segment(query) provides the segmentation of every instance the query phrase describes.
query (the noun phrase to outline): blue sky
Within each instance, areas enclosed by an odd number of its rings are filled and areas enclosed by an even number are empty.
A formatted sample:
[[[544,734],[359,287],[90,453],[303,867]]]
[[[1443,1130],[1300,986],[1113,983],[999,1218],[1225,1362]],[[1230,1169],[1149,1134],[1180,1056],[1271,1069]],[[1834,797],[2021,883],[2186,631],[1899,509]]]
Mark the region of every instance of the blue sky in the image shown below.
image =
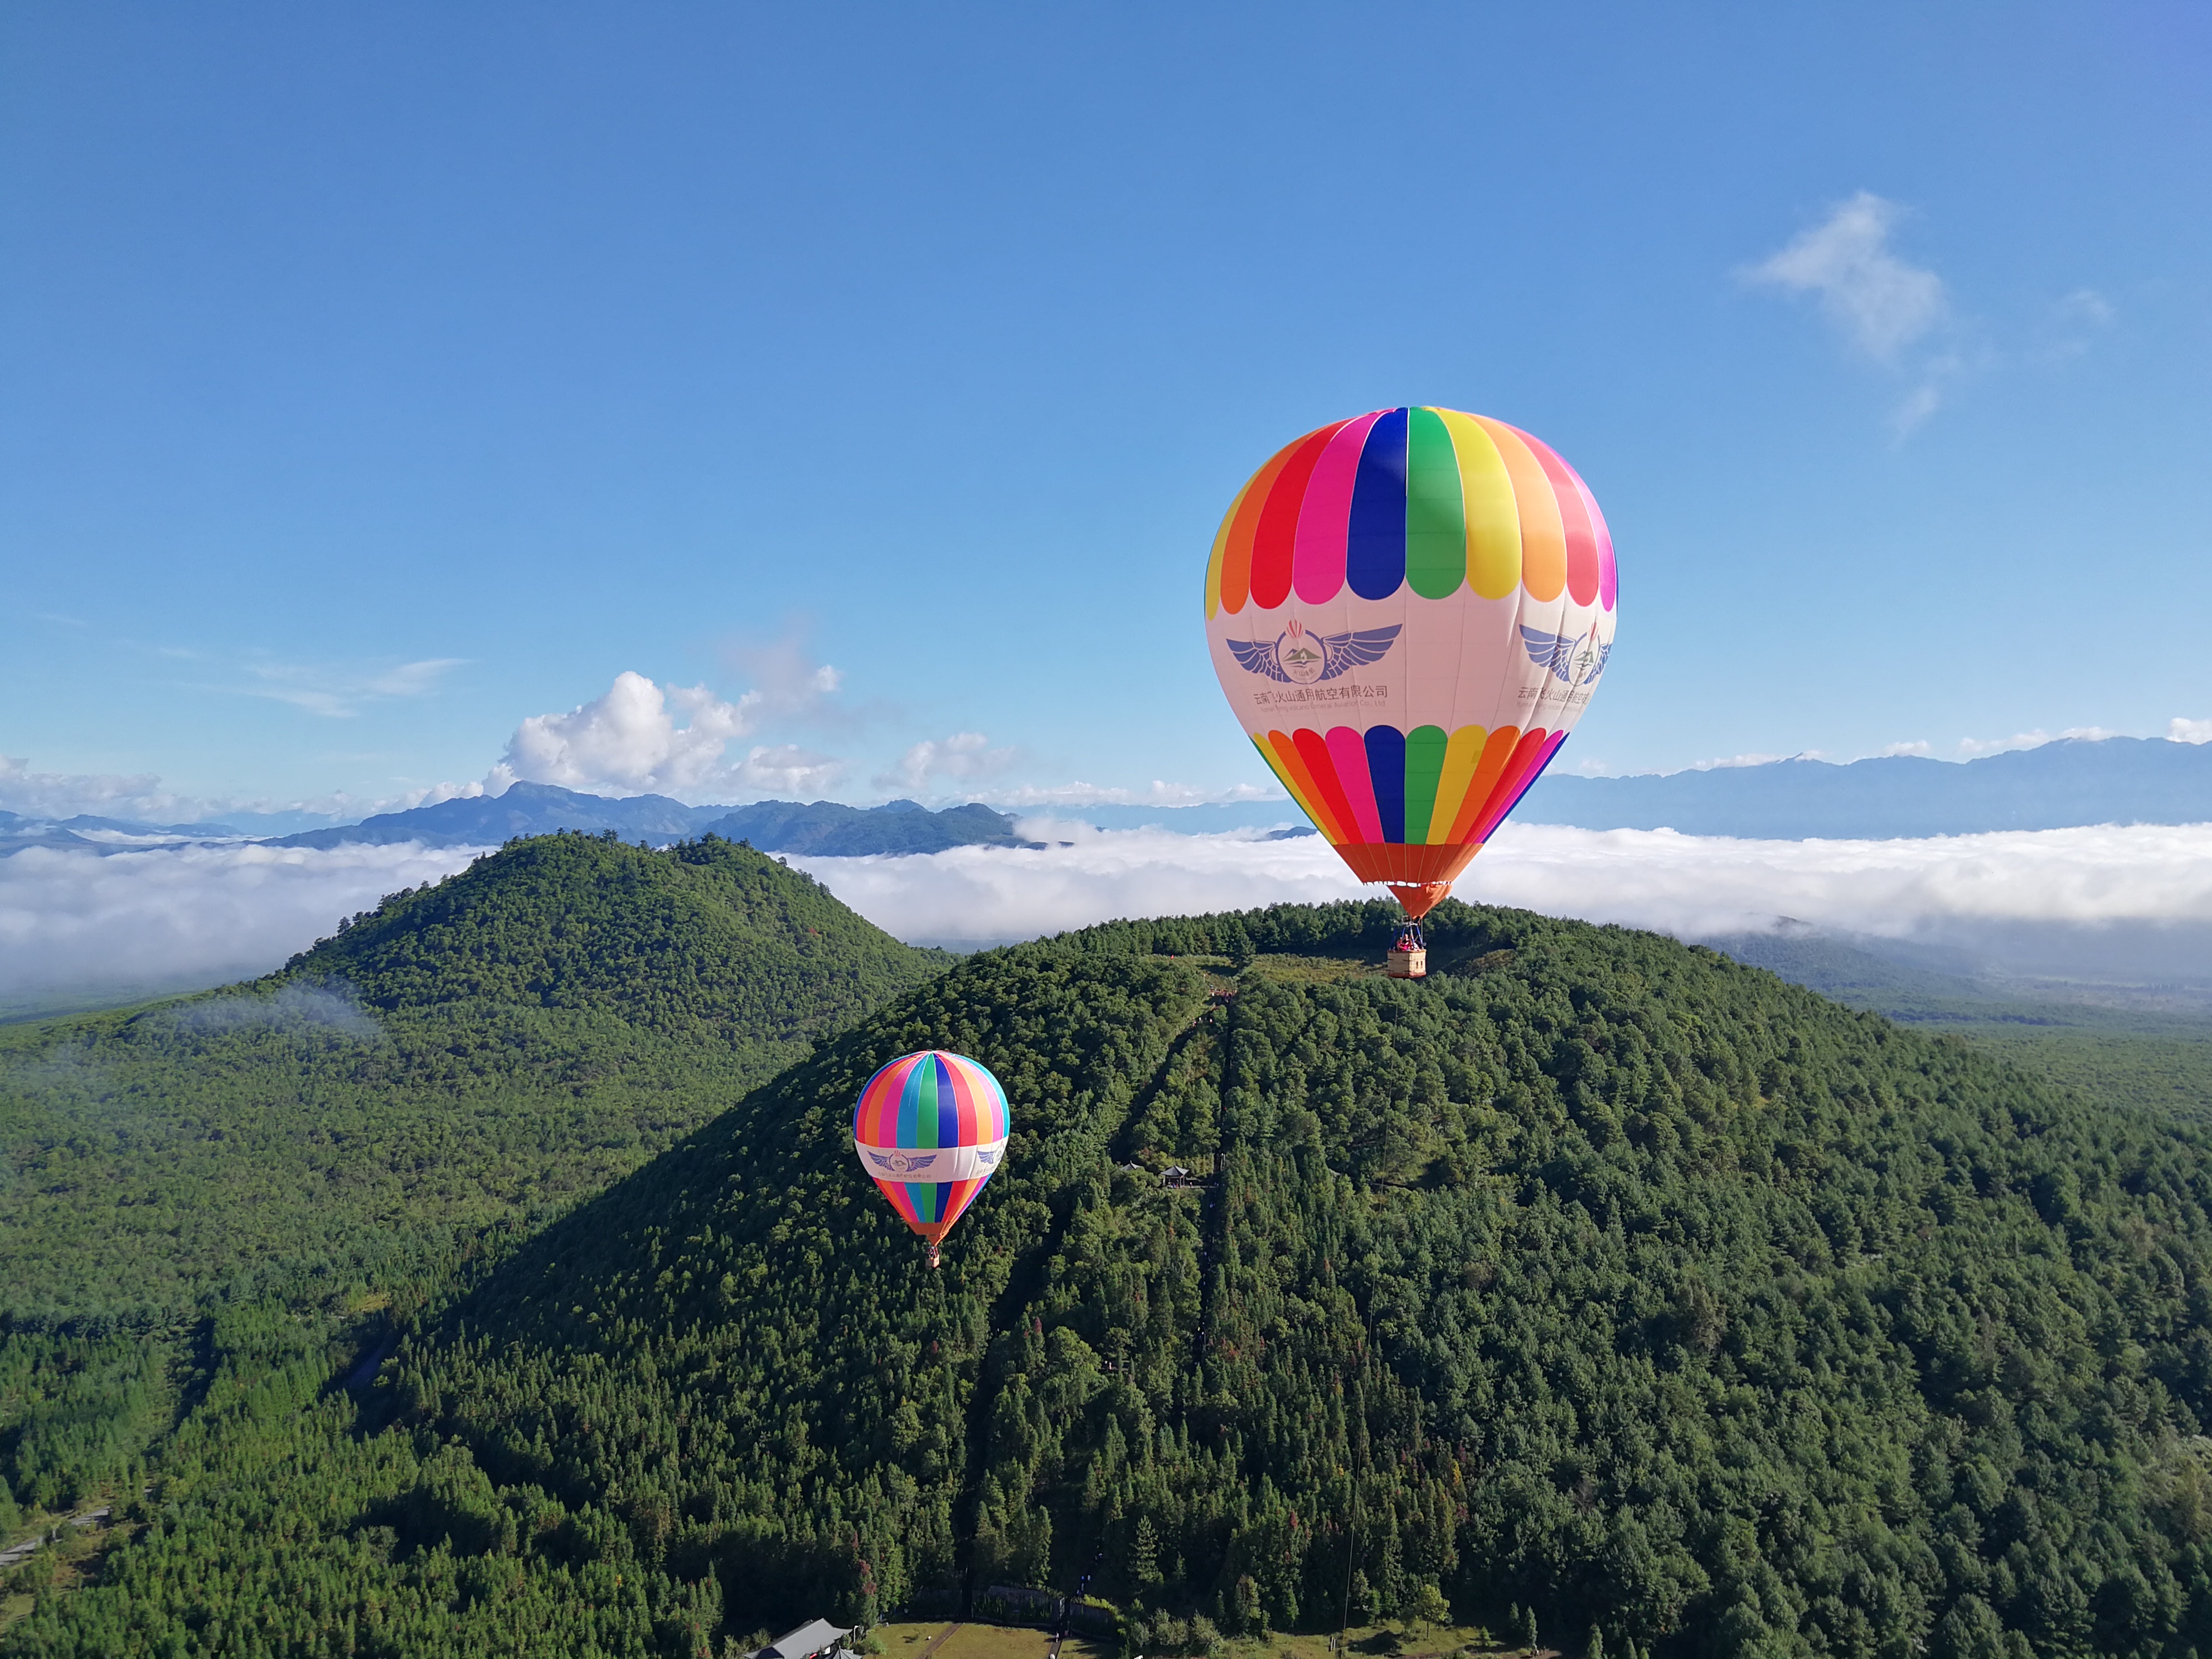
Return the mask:
[[[2212,709],[2197,626],[2212,584],[2212,22],[2185,6],[1929,8],[137,6],[83,4],[0,12],[0,803],[388,801],[514,775],[690,794],[1054,798],[1076,784],[1141,795],[1158,779],[1206,794],[1266,781],[1211,680],[1196,597],[1212,529],[1244,476],[1290,435],[1368,407],[1422,401],[1498,415],[1552,442],[1590,482],[1620,548],[1623,623],[1612,674],[1560,763],[1629,771],[1810,749],[1840,757],[2089,727],[2153,736]]]

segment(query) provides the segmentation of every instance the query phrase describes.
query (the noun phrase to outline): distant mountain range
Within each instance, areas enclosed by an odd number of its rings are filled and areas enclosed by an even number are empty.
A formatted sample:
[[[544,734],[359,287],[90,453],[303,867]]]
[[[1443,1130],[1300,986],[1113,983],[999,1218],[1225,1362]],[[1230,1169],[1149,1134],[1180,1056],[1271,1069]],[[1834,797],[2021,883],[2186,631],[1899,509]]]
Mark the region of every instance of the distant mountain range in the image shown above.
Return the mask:
[[[1685,834],[1779,839],[1885,839],[2113,823],[2212,822],[2212,745],[2113,737],[2059,741],[1960,764],[1906,756],[1838,763],[1801,758],[1746,766],[1610,778],[1549,775],[1531,789],[1515,813],[1520,822],[1605,829],[1672,829]],[[928,854],[961,846],[1024,846],[1013,816],[975,802],[935,811],[903,799],[867,809],[826,801],[690,806],[666,796],[605,797],[524,781],[500,794],[456,799],[265,840],[264,845],[319,848],[416,842],[432,847],[491,845],[556,830],[612,831],[623,841],[660,846],[710,833],[772,853],[838,856]],[[190,842],[251,840],[289,815],[251,814],[236,823],[158,824],[90,816],[46,820],[0,811],[0,855],[33,847],[112,852]],[[1036,815],[1121,830],[1150,826],[1189,834],[1294,823],[1301,815],[1287,799],[1180,807],[1115,805],[1038,809]]]
[[[556,830],[612,831],[623,842],[662,845],[711,834],[767,852],[832,856],[934,853],[961,845],[1023,846],[1012,817],[975,802],[933,811],[908,799],[864,809],[824,800],[810,804],[770,801],[744,806],[691,806],[659,794],[609,799],[538,783],[517,782],[500,796],[458,799],[399,812],[374,816],[357,824],[313,830],[281,838],[271,845],[314,848],[414,842],[428,846],[488,846]]]
[[[1958,764],[1910,756],[1873,758],[1842,764],[1802,758],[1747,766],[1611,778],[1549,775],[1529,791],[1514,814],[1517,821],[1599,829],[1672,829],[1685,834],[1777,839],[1883,839],[2135,823],[2169,823],[2212,822],[2212,747],[2155,738],[2066,739]]]

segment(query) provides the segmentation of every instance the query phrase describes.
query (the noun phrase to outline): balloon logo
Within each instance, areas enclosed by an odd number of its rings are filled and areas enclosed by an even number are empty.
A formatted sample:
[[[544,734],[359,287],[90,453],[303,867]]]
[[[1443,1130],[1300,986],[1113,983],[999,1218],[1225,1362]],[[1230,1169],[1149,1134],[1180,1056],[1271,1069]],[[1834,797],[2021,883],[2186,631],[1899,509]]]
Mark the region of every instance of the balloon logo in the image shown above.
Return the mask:
[[[972,1059],[946,1051],[927,1050],[902,1056],[881,1067],[865,1085],[855,1105],[853,1135],[856,1157],[902,1219],[927,1243],[928,1266],[938,1266],[939,1243],[1001,1164],[1009,1134],[1010,1115],[1003,1090],[991,1071]]]
[[[1576,472],[1541,441],[1498,421],[1444,409],[1410,406],[1370,413],[1309,433],[1272,456],[1240,491],[1212,544],[1203,594],[1210,655],[1233,710],[1275,775],[1360,880],[1387,884],[1415,922],[1434,905],[1555,756],[1603,677],[1614,635],[1617,580],[1612,542],[1595,499]]]

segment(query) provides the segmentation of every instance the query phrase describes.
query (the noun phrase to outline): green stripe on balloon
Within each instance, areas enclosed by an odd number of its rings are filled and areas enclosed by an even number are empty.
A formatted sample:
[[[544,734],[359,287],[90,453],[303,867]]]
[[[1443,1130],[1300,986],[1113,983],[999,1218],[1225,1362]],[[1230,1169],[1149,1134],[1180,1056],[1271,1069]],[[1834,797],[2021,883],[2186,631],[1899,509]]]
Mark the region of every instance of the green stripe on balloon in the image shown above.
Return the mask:
[[[1438,726],[1428,725],[1415,728],[1407,736],[1405,757],[1405,823],[1403,842],[1411,846],[1426,842],[1448,744],[1448,734]]]
[[[1447,598],[1459,588],[1466,576],[1466,531],[1459,467],[1445,422],[1431,408],[1415,407],[1408,410],[1406,542],[1407,580],[1419,596],[1433,599]]]

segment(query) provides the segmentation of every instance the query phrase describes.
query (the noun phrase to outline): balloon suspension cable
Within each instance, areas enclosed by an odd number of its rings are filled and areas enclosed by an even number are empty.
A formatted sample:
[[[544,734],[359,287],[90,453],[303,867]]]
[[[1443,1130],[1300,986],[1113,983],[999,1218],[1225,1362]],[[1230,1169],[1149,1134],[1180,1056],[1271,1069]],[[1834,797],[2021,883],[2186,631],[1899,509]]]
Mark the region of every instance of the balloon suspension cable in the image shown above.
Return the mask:
[[[931,1270],[938,1269],[940,1264],[939,1248],[938,1242],[933,1240],[926,1243],[926,1264]]]

